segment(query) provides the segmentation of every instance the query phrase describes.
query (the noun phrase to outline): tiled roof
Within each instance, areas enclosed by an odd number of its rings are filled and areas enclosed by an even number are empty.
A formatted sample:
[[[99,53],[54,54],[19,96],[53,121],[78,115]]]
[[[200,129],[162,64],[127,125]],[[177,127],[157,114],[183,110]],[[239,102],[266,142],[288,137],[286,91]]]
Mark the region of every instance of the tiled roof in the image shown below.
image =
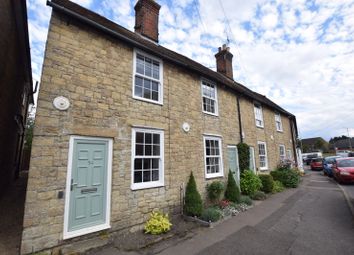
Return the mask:
[[[195,61],[144,38],[140,35],[129,30],[111,21],[106,18],[83,7],[67,0],[54,0],[46,2],[55,10],[64,13],[83,22],[95,27],[95,28],[118,38],[136,47],[153,54],[163,59],[174,63],[175,64],[197,73],[206,78],[213,80],[230,88],[238,94],[259,102],[294,119],[295,121],[295,116],[282,108],[266,97],[251,90],[245,86],[230,79],[225,76],[206,67]]]

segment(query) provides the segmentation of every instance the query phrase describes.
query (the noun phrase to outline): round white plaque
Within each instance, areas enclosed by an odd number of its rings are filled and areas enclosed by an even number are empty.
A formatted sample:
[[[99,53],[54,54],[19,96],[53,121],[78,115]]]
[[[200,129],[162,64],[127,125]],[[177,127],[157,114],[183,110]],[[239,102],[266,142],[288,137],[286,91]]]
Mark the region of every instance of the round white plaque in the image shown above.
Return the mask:
[[[184,124],[183,122],[182,128],[185,132],[189,132],[190,128],[190,125],[189,124],[185,122]]]
[[[56,109],[60,110],[64,111],[62,110],[67,110],[69,108],[70,104],[69,100],[65,97],[61,96],[56,97],[53,101],[53,104]]]

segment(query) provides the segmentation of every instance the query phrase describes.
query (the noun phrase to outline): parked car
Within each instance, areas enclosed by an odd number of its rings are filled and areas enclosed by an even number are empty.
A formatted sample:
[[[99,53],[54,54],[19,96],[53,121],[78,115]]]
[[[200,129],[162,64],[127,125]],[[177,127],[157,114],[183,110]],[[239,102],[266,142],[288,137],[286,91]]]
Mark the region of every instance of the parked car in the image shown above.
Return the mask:
[[[311,168],[311,170],[322,170],[323,168],[323,158],[316,158],[312,159],[310,164]]]
[[[345,157],[349,157],[349,155],[348,154],[352,151],[346,150],[337,150],[336,153],[337,156]]]
[[[334,178],[340,183],[347,183],[354,182],[354,158],[350,157],[346,157],[348,158],[339,158],[335,159],[335,163],[333,165],[332,170]]]
[[[320,153],[310,153],[312,154],[308,154],[305,159],[304,162],[305,163],[307,164],[305,165],[310,165],[310,164],[312,160],[312,159],[316,158],[320,158],[323,157],[318,154]]]
[[[333,177],[332,168],[333,163],[335,163],[335,159],[340,158],[342,157],[338,156],[328,156],[330,157],[325,157],[323,160],[323,169],[324,175],[326,175],[330,177]]]
[[[354,157],[354,152],[349,152],[348,155],[348,157]]]

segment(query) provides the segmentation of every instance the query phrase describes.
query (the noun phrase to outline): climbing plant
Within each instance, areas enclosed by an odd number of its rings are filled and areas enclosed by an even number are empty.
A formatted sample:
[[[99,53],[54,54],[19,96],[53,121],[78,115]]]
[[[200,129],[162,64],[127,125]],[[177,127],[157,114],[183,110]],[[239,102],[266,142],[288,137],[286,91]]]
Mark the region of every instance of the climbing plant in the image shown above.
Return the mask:
[[[249,147],[246,143],[239,143],[237,146],[238,149],[239,163],[241,173],[242,173],[246,170],[249,169],[250,160],[250,156]]]

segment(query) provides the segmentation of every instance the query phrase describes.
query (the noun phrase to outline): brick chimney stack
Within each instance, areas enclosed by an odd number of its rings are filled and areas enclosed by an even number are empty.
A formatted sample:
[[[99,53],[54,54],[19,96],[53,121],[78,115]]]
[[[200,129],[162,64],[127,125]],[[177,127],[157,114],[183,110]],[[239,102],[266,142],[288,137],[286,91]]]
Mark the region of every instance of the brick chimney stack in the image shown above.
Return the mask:
[[[135,18],[135,32],[140,34],[156,42],[158,42],[158,27],[159,11],[161,6],[153,0],[139,0],[135,6],[134,8],[136,13]]]
[[[231,79],[233,79],[233,75],[232,60],[233,56],[230,52],[230,48],[226,46],[226,44],[222,45],[224,46],[218,48],[218,52],[219,53],[215,54],[217,68],[217,72],[221,73],[227,77]]]

